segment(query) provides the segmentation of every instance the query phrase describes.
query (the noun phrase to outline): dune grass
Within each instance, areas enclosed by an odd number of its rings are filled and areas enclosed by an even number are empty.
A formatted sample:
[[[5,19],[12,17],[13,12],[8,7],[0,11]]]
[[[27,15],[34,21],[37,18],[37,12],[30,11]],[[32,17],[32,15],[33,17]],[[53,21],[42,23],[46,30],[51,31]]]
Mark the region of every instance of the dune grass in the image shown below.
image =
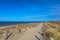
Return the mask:
[[[47,22],[46,24],[45,22],[46,31],[45,32],[47,40],[50,40],[51,36],[52,38],[53,36],[54,40],[60,40],[60,22]]]

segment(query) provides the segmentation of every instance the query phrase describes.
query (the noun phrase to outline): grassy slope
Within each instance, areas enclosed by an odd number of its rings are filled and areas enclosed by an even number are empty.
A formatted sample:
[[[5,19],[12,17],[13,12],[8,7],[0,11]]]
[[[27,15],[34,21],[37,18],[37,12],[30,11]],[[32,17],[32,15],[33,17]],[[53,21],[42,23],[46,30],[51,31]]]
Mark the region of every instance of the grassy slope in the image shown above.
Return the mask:
[[[49,40],[48,36],[49,38],[50,36],[55,38],[53,39],[56,40],[60,40],[60,22],[47,22],[45,23],[46,29],[45,34],[46,32],[46,36],[48,39],[46,40]]]
[[[17,30],[25,28],[26,30],[27,27],[31,27],[38,26],[36,25],[40,23],[30,23],[28,24],[20,24],[16,25],[9,27],[11,26],[7,27],[1,27],[0,29],[0,33],[6,30],[7,29],[16,29]]]

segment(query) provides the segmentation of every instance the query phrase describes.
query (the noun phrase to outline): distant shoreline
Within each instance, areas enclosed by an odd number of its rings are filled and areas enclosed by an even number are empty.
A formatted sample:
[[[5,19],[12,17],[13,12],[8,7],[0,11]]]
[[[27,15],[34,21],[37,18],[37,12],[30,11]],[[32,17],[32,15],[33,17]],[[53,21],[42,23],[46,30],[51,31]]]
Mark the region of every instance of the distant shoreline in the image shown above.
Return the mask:
[[[20,22],[17,21],[13,22],[15,21],[0,21],[0,27],[8,26],[15,25],[22,24],[33,23],[37,23],[46,22],[44,21],[29,21],[31,22],[27,21],[28,22],[24,21],[23,22],[21,21],[22,22],[18,21]],[[56,21],[45,21],[48,22],[58,22]],[[60,22],[60,21],[59,20],[59,22]]]
[[[8,26],[20,24],[25,24],[27,23],[19,22],[0,22],[0,26],[3,27],[4,26]]]
[[[29,24],[29,23],[33,23],[33,22],[0,22],[0,27],[11,26],[11,25],[18,25],[18,24]],[[34,22],[34,23],[38,23],[38,22]],[[39,22],[40,23],[40,22]]]

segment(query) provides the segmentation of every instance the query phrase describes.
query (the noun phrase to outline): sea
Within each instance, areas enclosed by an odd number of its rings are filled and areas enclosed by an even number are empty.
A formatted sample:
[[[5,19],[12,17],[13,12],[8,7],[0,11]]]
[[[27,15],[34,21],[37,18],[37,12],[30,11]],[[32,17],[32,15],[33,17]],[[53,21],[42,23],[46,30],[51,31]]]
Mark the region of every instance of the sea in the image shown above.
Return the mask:
[[[13,25],[21,24],[32,23],[38,23],[36,22],[0,22],[0,27],[8,26]]]

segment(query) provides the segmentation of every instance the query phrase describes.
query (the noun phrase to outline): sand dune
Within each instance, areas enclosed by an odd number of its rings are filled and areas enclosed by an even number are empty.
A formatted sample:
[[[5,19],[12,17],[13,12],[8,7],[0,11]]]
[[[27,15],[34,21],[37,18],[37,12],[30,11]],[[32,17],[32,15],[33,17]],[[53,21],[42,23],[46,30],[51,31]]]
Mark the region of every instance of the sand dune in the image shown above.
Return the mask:
[[[32,23],[28,24],[21,24],[10,26],[4,27],[0,27],[0,40],[16,40],[20,38],[20,36],[22,36],[25,31],[31,28],[35,27],[40,23]]]

